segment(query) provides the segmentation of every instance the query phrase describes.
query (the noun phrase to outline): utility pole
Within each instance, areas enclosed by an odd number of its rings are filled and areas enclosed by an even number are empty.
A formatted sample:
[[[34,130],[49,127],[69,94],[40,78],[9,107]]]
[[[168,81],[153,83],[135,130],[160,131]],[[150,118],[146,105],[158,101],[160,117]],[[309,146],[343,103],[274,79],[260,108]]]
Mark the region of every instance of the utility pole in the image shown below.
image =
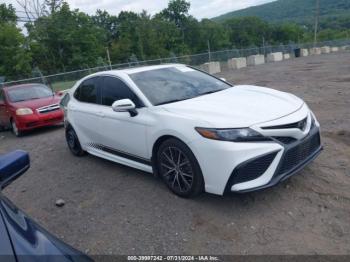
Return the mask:
[[[314,47],[315,47],[317,43],[317,39],[318,27],[319,21],[320,5],[320,1],[318,0],[316,0],[315,17],[314,35]]]
[[[264,55],[266,55],[265,42],[265,38],[263,35],[262,40],[263,47],[264,53]]]
[[[109,64],[110,70],[112,70],[112,67],[110,57],[108,46],[106,49],[108,62]]]
[[[210,44],[209,40],[207,40],[208,48],[209,63],[210,61],[211,63],[211,55]]]

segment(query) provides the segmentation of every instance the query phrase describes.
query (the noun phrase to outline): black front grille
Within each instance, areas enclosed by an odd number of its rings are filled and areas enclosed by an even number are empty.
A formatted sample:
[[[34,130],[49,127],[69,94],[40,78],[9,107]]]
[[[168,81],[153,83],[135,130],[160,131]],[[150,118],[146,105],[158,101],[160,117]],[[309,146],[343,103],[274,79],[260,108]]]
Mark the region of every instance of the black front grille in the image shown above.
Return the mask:
[[[51,108],[53,109],[48,109],[44,111],[39,112],[42,114],[53,112],[58,110],[61,108]]]
[[[255,179],[262,175],[268,168],[274,159],[277,153],[278,152],[274,152],[272,153],[258,157],[252,160],[248,160],[248,161],[241,164],[237,167],[234,170],[231,176],[232,180],[229,184],[231,185],[248,181]]]
[[[59,104],[50,104],[52,105],[45,106],[37,109],[37,110],[40,114],[44,114],[59,110],[60,108]]]
[[[288,144],[292,143],[296,141],[296,139],[292,137],[272,137],[274,138],[280,142],[284,144]]]
[[[279,168],[275,175],[279,175],[287,172],[295,168],[301,164],[307,159],[314,153],[315,153],[320,146],[320,136],[319,132],[316,132],[305,139],[300,143],[290,148],[287,148],[285,153],[284,154]]]
[[[300,121],[293,123],[281,125],[273,126],[263,127],[261,128],[267,130],[276,129],[284,129],[297,128],[301,130],[304,130],[306,126],[307,122],[307,118],[305,118]]]

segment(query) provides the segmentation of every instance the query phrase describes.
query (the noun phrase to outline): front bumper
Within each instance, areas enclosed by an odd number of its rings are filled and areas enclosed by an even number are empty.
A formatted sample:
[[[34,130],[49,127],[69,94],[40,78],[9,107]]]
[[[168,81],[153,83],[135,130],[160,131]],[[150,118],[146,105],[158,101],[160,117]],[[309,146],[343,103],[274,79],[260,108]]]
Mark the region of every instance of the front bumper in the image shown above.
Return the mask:
[[[271,187],[272,187],[285,180],[294,175],[295,175],[311,162],[320,154],[323,149],[322,145],[320,148],[311,155],[301,164],[297,166],[293,169],[283,174],[273,177],[273,178],[268,184],[261,186],[249,189],[241,190],[239,191],[235,191],[238,193],[244,193],[261,190],[264,189]]]
[[[20,116],[16,116],[16,119],[15,117],[17,128],[21,131],[25,131],[30,130],[41,127],[54,125],[59,123],[63,123],[64,118],[63,111],[60,109],[55,111],[48,113],[43,114],[37,113],[30,115]]]
[[[260,163],[260,169],[265,167],[261,163],[266,162],[267,156],[274,156],[274,152],[262,157],[258,157],[253,160],[249,160],[236,167],[232,173],[225,188],[225,193],[234,191],[235,192],[242,193],[260,190],[274,186],[280,182],[296,174],[312,161],[319,155],[323,148],[321,144],[319,128],[315,126],[306,137],[300,141],[295,142],[284,146],[283,153],[280,158],[278,164],[273,172],[273,175],[269,182],[263,185],[250,187],[247,187],[243,184],[251,183],[251,181],[240,183],[234,183],[240,179],[237,175],[245,176],[250,169],[245,168],[252,164]],[[266,168],[261,172],[263,173],[269,168]],[[271,159],[270,165],[273,161]]]
[[[199,138],[188,144],[194,153],[200,165],[204,179],[206,192],[221,195],[227,192],[248,192],[270,187],[287,178],[295,174],[313,160],[319,154],[322,149],[320,138],[319,124],[316,120],[312,123],[312,112],[306,107],[286,117],[256,126],[251,127],[266,136],[273,138],[273,141],[267,142],[243,142],[237,143]],[[268,126],[276,126],[295,122],[307,118],[306,127],[302,130],[294,128],[271,130],[269,129],[265,130],[261,127]],[[310,146],[309,139],[313,139]]]

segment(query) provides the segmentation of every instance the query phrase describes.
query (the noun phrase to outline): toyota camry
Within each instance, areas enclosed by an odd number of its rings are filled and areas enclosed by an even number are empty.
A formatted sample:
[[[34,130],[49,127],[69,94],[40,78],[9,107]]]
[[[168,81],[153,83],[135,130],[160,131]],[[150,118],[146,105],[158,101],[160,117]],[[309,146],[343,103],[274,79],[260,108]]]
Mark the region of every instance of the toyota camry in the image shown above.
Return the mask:
[[[192,197],[204,191],[221,195],[227,192],[246,192],[270,187],[286,179],[299,171],[319,154],[322,148],[320,137],[319,124],[315,116],[303,100],[291,94],[263,87],[247,85],[232,85],[224,80],[185,65],[171,64],[101,72],[90,75],[78,81],[61,102],[65,110],[66,139],[69,149],[74,155],[81,156],[87,152],[93,155],[149,172],[161,177],[170,190],[181,197]]]

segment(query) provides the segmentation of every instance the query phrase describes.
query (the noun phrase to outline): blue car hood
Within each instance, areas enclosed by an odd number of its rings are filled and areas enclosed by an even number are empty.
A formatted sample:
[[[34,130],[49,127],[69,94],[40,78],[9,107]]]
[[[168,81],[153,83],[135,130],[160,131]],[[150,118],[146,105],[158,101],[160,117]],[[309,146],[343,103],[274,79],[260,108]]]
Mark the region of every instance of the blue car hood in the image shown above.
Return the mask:
[[[48,261],[81,262],[89,262],[93,260],[81,252],[66,244],[51,234],[31,219],[14,205],[5,197],[0,192],[0,212],[1,214],[0,218],[7,229],[8,235],[12,243],[13,252],[19,262],[23,261],[27,262]]]

